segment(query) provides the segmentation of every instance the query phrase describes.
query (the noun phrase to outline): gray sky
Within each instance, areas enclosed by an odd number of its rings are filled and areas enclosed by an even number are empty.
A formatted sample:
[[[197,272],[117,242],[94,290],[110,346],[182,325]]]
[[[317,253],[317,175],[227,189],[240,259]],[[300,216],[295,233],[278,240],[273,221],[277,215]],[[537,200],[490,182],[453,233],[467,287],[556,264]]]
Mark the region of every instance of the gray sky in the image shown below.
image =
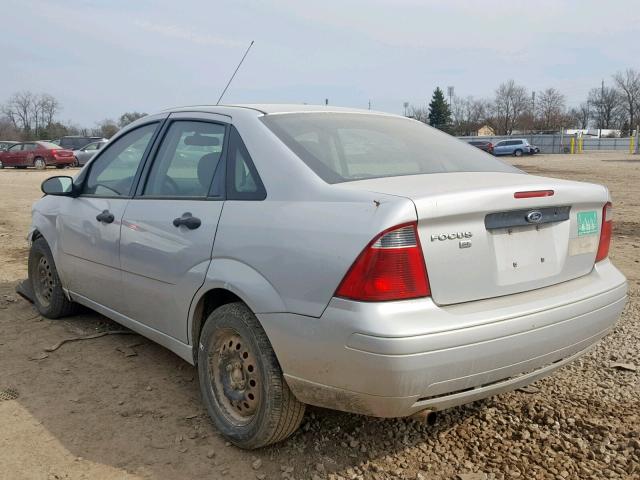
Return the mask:
[[[299,0],[254,1],[250,0],[108,0],[3,0],[0,36],[2,71],[0,102],[19,89],[51,93],[63,103],[60,119],[89,127],[102,118],[117,118],[122,112],[134,110],[152,112],[174,105],[214,103],[251,39],[257,41],[223,102],[294,102],[321,103],[328,97],[331,104],[366,108],[370,99],[374,109],[400,113],[403,101],[424,104],[436,86],[454,85],[458,96],[491,97],[499,82],[512,78],[529,89],[559,88],[572,106],[584,100],[589,89],[611,79],[612,73],[629,67],[640,68],[640,6],[636,0],[596,1],[537,0],[529,1],[329,0],[310,2]]]

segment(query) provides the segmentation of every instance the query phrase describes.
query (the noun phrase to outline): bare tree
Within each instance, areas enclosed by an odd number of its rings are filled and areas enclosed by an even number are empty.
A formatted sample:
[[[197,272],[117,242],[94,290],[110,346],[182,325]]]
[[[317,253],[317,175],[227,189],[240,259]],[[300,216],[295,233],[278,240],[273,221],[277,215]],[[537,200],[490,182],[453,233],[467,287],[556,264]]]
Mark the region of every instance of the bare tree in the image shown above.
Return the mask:
[[[126,112],[120,116],[118,122],[118,126],[121,128],[133,122],[134,121],[147,115],[147,113],[142,113],[135,111],[133,112]]]
[[[511,134],[516,126],[520,116],[527,108],[529,104],[529,99],[526,88],[516,84],[514,80],[509,80],[499,86],[495,93],[496,94],[493,106],[494,112],[500,133],[507,134]]]
[[[452,102],[452,114],[454,126],[454,133],[457,135],[475,135],[477,131],[483,124],[487,123],[487,118],[489,110],[489,101],[478,99],[469,96],[465,98],[453,97]]]
[[[51,95],[47,94],[43,94],[39,96],[38,101],[40,105],[42,123],[44,127],[49,128],[54,121],[55,116],[59,113],[60,109],[60,104],[56,98]]]
[[[110,119],[104,119],[101,121],[96,123],[96,127],[92,131],[92,135],[99,136],[106,138],[110,138],[118,132],[119,128],[117,124],[114,120]]]
[[[595,88],[590,91],[589,96],[589,102],[593,107],[593,114],[596,128],[605,129],[613,128],[615,122],[618,118],[621,104],[619,95],[616,89],[612,87],[607,87],[603,85],[599,88]]]
[[[34,94],[28,91],[21,91],[13,94],[8,101],[3,107],[3,113],[9,118],[16,128],[20,129],[27,134],[31,131],[33,118],[32,109],[34,101]]]
[[[408,115],[407,116],[416,120],[420,121],[424,123],[428,123],[429,111],[428,107],[424,106],[416,106],[410,105],[407,111]]]
[[[540,127],[544,130],[556,130],[562,128],[565,114],[565,96],[552,86],[539,93],[536,108],[536,112],[540,121]]]
[[[613,77],[623,107],[626,111],[628,123],[631,129],[635,128],[636,124],[638,120],[637,113],[640,108],[640,73],[633,69],[628,69],[623,72],[616,73]]]

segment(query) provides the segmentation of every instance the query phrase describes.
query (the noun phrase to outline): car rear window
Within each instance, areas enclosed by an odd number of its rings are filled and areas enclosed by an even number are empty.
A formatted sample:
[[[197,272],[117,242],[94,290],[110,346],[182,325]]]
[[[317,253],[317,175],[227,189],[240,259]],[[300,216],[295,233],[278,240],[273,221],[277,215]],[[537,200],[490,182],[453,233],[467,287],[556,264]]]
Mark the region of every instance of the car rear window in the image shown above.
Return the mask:
[[[321,178],[328,183],[337,183],[370,178],[449,172],[520,172],[519,170],[451,136],[417,121],[404,118],[372,114],[315,112],[309,113],[274,114],[261,117],[262,122]]]

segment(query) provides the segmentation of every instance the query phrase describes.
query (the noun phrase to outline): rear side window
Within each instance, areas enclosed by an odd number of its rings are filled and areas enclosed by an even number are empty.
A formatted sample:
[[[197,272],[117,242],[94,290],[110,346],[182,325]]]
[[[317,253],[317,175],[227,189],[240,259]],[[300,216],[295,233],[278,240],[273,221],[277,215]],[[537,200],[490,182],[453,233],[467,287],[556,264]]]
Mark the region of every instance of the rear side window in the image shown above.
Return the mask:
[[[226,180],[227,199],[234,200],[264,200],[266,197],[266,191],[253,162],[245,145],[236,129],[232,126],[230,136]]]
[[[206,197],[210,190],[213,178],[220,161],[226,129],[224,125],[215,123],[194,121],[174,121],[167,131],[152,167],[142,196],[163,197]]]
[[[414,120],[381,115],[350,113],[315,113],[276,114],[260,117],[263,123],[319,176],[329,184],[371,178],[435,173],[484,171],[505,172],[521,172],[498,159],[490,158],[481,151],[440,131]]]

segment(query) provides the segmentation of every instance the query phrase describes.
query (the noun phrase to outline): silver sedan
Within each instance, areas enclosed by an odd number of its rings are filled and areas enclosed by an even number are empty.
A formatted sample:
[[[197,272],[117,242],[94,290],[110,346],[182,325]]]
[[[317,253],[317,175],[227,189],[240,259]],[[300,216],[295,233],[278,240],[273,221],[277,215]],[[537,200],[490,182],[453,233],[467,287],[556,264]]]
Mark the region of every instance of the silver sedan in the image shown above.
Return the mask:
[[[177,108],[140,119],[117,134],[75,178],[59,176],[43,182],[44,197],[35,204],[30,233],[29,277],[36,307],[45,317],[58,318],[72,313],[77,304],[86,305],[164,346],[198,368],[202,398],[216,427],[234,444],[254,449],[283,439],[298,429],[307,404],[380,417],[427,416],[432,412],[505,392],[529,384],[582,355],[611,330],[626,303],[627,281],[607,258],[612,231],[612,201],[604,186],[532,176],[415,120],[387,114],[320,106],[246,105]]]
[[[74,154],[75,160],[74,166],[84,166],[108,141],[99,141],[97,142],[93,142],[89,144],[78,150],[74,150]]]

